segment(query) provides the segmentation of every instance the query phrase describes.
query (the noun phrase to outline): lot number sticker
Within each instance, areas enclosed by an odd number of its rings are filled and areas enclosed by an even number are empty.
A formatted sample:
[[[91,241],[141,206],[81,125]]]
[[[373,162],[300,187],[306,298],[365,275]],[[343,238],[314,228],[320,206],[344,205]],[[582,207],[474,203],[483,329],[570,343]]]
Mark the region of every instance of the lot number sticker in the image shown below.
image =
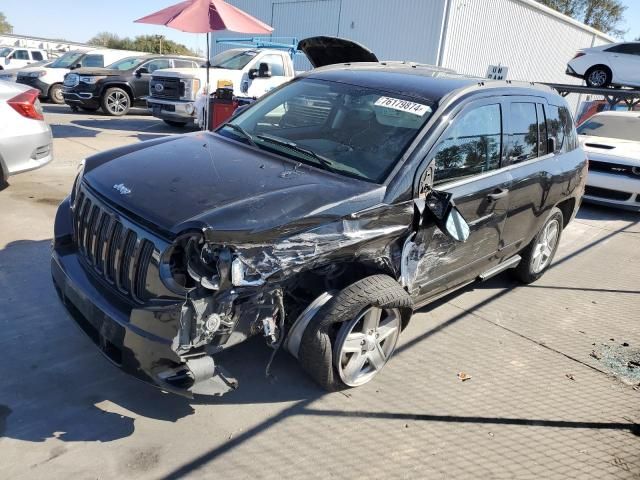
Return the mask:
[[[413,102],[389,97],[381,97],[375,102],[375,106],[388,108],[419,116],[423,116],[426,114],[431,112],[432,110],[429,106]]]

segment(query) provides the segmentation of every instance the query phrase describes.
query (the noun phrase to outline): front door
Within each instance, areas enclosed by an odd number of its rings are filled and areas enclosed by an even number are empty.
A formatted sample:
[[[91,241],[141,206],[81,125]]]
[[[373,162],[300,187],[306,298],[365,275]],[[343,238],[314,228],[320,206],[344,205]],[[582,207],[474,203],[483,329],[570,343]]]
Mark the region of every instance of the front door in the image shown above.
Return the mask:
[[[508,172],[500,169],[503,149],[503,129],[502,125],[503,107],[500,100],[474,102],[461,109],[429,154],[428,163],[433,173],[433,189],[451,194],[455,205],[470,227],[470,235],[466,243],[457,242],[442,232],[431,222],[427,221],[419,228],[413,241],[414,279],[409,291],[420,299],[426,299],[471,279],[497,263],[496,255],[499,248],[508,205],[508,196],[511,178]]]

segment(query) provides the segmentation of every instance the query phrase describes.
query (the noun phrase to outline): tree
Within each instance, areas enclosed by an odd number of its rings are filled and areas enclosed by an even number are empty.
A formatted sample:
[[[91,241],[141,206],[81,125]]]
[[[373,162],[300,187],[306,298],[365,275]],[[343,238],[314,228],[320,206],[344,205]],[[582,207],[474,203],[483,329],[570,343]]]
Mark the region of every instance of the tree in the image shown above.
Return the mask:
[[[619,27],[627,7],[622,3],[622,0],[538,0],[540,3],[560,12],[605,33],[620,37],[626,32]]]
[[[108,48],[138,51],[152,53],[193,55],[193,52],[183,45],[167,39],[161,35],[144,35],[138,36],[133,39],[129,37],[122,38],[115,34],[108,32],[100,32],[88,41],[89,44]]]
[[[0,13],[0,34],[5,33],[12,33],[13,31],[13,27],[7,20],[5,15],[1,12]]]

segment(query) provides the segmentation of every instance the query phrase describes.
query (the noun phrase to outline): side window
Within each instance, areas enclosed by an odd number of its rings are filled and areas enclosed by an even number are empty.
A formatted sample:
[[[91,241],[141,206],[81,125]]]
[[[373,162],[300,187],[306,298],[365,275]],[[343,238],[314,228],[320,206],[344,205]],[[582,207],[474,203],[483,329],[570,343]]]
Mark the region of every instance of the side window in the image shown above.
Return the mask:
[[[104,59],[103,55],[86,55],[82,61],[82,66],[85,67],[104,67]]]
[[[434,182],[439,183],[473,175],[499,168],[500,164],[502,141],[502,129],[501,108],[499,104],[481,106],[462,114],[444,134],[444,138],[436,148]]]
[[[516,163],[526,161],[537,157],[538,141],[538,123],[535,103],[514,102],[510,106],[511,144],[510,163]]]
[[[197,66],[192,61],[181,59],[174,59],[174,64],[175,68],[196,68]]]
[[[547,130],[544,109],[542,104],[536,104],[537,109],[538,127],[538,155],[541,156],[548,154]]]
[[[12,58],[18,60],[30,60],[28,51],[26,50],[15,50],[13,54]]]
[[[634,55],[640,55],[640,44],[629,43],[627,44],[623,44],[617,45],[606,50],[607,52]]]
[[[565,151],[571,151],[578,148],[578,141],[577,134],[572,117],[569,111],[566,107],[559,107],[559,114],[564,131],[565,139],[566,146]]]
[[[272,76],[285,76],[284,69],[284,63],[282,57],[279,55],[271,54],[273,55],[265,55],[258,63],[267,63],[270,68]]]
[[[31,53],[33,61],[34,60],[39,61],[43,60],[43,56],[41,52],[37,51],[32,51]]]
[[[578,145],[577,136],[570,113],[566,107],[559,107],[552,105],[548,105],[546,109],[547,119],[547,126],[550,137],[555,138],[556,142],[556,153],[564,153],[575,149]]]
[[[153,73],[156,70],[160,69],[171,68],[171,61],[168,59],[157,59],[149,62],[144,66],[148,69],[149,73]]]

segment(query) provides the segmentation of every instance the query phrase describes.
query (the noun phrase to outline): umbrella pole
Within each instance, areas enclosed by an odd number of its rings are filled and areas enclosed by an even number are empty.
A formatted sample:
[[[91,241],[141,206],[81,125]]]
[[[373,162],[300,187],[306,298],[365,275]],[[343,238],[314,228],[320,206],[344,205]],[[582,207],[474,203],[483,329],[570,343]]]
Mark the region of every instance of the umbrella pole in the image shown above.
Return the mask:
[[[209,94],[210,70],[211,65],[210,62],[210,34],[208,31],[206,34],[207,51],[206,74],[206,78],[205,95],[206,99],[205,110],[205,114],[204,129],[208,130],[210,119],[210,92]]]

